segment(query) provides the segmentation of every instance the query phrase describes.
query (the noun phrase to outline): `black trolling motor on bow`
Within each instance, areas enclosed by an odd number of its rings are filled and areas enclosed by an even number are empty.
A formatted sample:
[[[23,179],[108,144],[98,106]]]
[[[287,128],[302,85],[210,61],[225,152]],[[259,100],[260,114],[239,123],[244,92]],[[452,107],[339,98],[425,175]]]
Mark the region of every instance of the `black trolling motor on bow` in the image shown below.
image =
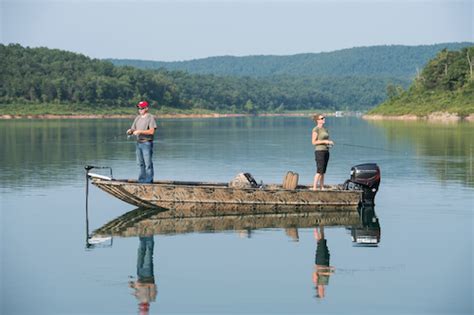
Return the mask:
[[[374,205],[375,196],[378,190],[381,178],[381,174],[380,169],[376,163],[366,163],[354,166],[351,168],[350,177],[343,185],[344,189],[349,190],[362,190],[363,194],[362,201],[363,205]]]

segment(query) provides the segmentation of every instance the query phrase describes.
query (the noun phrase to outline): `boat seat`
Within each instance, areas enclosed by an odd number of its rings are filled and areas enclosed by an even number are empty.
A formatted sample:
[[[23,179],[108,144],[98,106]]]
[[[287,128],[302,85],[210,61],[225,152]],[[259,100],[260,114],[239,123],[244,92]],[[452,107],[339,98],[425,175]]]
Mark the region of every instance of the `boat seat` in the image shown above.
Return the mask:
[[[288,190],[295,190],[298,184],[299,174],[291,171],[288,171],[284,177],[283,181],[282,188]]]
[[[250,173],[239,173],[234,179],[229,182],[229,187],[234,188],[254,188],[258,187],[258,184]]]

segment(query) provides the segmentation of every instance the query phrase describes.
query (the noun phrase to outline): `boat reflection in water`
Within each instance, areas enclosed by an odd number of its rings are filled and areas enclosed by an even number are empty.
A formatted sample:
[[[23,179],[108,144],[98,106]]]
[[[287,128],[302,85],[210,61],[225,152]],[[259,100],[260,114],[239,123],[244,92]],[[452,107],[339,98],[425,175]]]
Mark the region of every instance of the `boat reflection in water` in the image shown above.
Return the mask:
[[[374,247],[378,246],[381,236],[381,230],[379,220],[376,216],[374,206],[363,206],[359,208],[360,218],[360,224],[351,227],[351,237],[353,242],[355,246]]]
[[[93,234],[97,237],[113,236],[128,237],[148,235],[162,235],[204,232],[245,231],[268,228],[278,228],[287,229],[287,233],[294,239],[298,239],[298,232],[290,229],[299,228],[310,228],[321,225],[328,226],[357,226],[360,222],[360,217],[357,210],[342,211],[342,210],[318,212],[306,212],[302,211],[288,212],[269,212],[262,214],[224,215],[217,215],[219,206],[215,205],[212,209],[204,209],[198,204],[183,203],[174,205],[171,209],[160,208],[150,209],[137,208],[113,220],[96,230]],[[241,205],[232,205],[232,207],[246,207]]]
[[[330,265],[330,255],[327,241],[325,237],[325,227],[344,227],[351,231],[353,242],[358,245],[367,246],[376,246],[380,240],[380,226],[373,206],[350,211],[298,212],[278,212],[272,213],[217,216],[219,206],[215,205],[209,212],[203,211],[202,205],[184,204],[176,204],[173,208],[169,209],[160,208],[152,209],[137,208],[105,224],[92,234],[96,237],[139,237],[139,244],[137,266],[137,281],[129,282],[139,303],[140,314],[147,314],[151,302],[155,301],[157,292],[153,271],[153,261],[154,235],[167,235],[202,232],[213,233],[228,231],[236,231],[240,237],[252,238],[252,231],[259,229],[276,228],[283,229],[291,241],[299,241],[298,228],[312,228],[316,244],[313,278],[317,298],[325,298],[325,288],[329,283],[329,278],[337,269]]]

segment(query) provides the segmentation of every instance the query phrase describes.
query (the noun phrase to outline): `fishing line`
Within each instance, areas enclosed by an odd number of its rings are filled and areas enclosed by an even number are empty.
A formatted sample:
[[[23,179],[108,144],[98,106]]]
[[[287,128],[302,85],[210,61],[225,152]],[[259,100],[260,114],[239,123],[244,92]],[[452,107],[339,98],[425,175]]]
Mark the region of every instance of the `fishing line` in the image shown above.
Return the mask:
[[[394,152],[401,153],[401,152],[396,150],[386,149],[378,147],[365,146],[361,145],[350,144],[342,143],[335,143],[338,145],[353,147],[363,148],[368,149],[384,151],[390,152]]]
[[[460,160],[446,160],[446,156],[428,156],[424,157],[414,156],[409,156],[409,152],[407,151],[404,152],[396,150],[386,149],[378,147],[375,147],[359,145],[352,144],[340,143],[338,141],[337,145],[362,148],[389,152],[399,153],[403,154],[407,156],[406,158],[408,158],[412,160],[419,160],[429,162],[456,162],[461,163],[465,161],[461,158]]]

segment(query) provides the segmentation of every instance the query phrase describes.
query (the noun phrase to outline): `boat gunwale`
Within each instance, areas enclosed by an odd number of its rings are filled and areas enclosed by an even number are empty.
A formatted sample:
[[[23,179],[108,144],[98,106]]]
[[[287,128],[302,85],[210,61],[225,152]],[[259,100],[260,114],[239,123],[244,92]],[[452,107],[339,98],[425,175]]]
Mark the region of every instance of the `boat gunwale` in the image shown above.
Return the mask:
[[[116,179],[108,180],[97,178],[92,179],[93,184],[116,186],[130,185],[151,186],[173,187],[194,188],[198,187],[203,188],[226,189],[248,191],[256,191],[254,190],[267,191],[303,192],[316,193],[339,193],[362,194],[362,191],[354,190],[346,190],[335,187],[331,185],[329,189],[319,190],[312,190],[310,185],[298,185],[296,189],[283,189],[281,184],[267,184],[262,187],[251,187],[247,188],[229,187],[228,183],[183,181],[155,181],[152,183],[140,183],[135,180],[132,181],[127,179]],[[265,188],[267,187],[271,187],[271,189]]]

